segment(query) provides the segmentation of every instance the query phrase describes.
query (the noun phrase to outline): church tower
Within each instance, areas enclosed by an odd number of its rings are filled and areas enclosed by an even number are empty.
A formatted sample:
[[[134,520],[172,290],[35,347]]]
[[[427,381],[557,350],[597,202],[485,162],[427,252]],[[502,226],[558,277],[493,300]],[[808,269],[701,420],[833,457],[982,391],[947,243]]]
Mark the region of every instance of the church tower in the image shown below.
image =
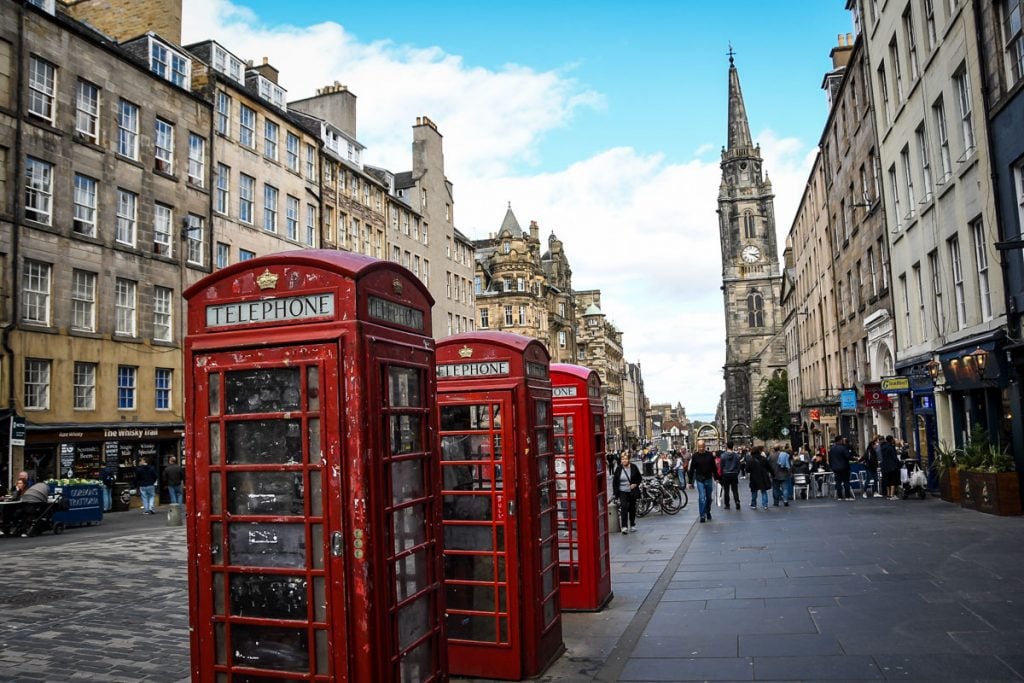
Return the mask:
[[[738,74],[730,49],[728,81],[728,146],[723,148],[721,162],[722,176],[718,201],[726,336],[725,385],[725,419],[726,437],[740,443],[750,443],[751,425],[760,412],[760,400],[768,381],[774,373],[785,369],[785,355],[780,298],[781,276],[776,239],[772,185],[763,171],[760,148],[752,143]]]

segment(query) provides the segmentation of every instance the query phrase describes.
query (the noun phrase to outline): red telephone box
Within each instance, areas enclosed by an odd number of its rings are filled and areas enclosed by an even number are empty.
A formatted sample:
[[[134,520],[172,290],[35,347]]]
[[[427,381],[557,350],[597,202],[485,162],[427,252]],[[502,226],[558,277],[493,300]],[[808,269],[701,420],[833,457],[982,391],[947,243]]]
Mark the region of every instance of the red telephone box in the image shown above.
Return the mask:
[[[553,460],[551,391],[548,353],[540,342],[518,335],[496,332],[480,332],[452,336],[437,342],[437,364],[444,530],[444,559],[449,668],[452,675],[517,680],[539,674],[564,651],[560,616]]]
[[[447,679],[443,623],[439,468],[433,427],[436,423],[434,347],[430,334],[432,298],[418,278],[395,264],[343,252],[310,250],[283,253],[234,264],[205,278],[187,291],[189,332],[186,342],[186,428],[192,681],[217,683],[239,681],[414,681]]]
[[[612,598],[608,529],[608,499],[604,445],[604,409],[600,391],[600,380],[597,372],[583,366],[553,363],[550,367],[554,421],[554,460],[558,522],[560,585],[562,607],[566,610],[596,611],[604,607]]]

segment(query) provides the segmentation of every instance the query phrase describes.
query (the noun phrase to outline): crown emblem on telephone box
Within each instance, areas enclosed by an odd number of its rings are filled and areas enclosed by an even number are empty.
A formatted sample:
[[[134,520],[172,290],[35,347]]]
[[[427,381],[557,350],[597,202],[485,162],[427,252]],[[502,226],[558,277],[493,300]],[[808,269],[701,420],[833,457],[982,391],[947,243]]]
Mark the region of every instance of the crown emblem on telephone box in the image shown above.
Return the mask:
[[[468,358],[472,357],[473,353],[473,349],[467,346],[463,346],[458,352],[461,358]]]
[[[273,273],[266,269],[263,273],[258,276],[256,281],[259,288],[262,290],[275,288],[279,277],[278,275]]]

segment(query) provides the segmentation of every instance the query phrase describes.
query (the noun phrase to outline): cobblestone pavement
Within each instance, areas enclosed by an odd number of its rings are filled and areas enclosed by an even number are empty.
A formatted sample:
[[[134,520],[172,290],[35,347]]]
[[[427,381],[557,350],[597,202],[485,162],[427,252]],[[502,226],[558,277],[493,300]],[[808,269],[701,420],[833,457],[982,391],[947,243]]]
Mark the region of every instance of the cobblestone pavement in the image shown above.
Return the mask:
[[[674,518],[655,513],[639,522],[639,532],[611,538],[614,600],[603,612],[564,614],[565,654],[540,677],[545,681],[824,680],[1023,680],[1024,668],[1024,518],[996,518],[937,501],[858,500],[850,504],[818,499],[764,511],[715,509],[710,524],[695,524],[695,502]],[[136,511],[109,515],[101,525],[30,539],[0,539],[4,575],[0,584],[0,681],[76,681],[181,683],[189,678],[184,527],[165,527],[163,515],[143,516]]]

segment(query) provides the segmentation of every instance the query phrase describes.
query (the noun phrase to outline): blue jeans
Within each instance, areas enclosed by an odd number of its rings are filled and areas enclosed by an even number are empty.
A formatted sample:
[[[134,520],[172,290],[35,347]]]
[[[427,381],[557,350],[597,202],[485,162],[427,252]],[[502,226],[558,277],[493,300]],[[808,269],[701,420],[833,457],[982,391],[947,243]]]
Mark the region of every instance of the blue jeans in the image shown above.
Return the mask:
[[[175,486],[169,485],[167,487],[169,498],[169,503],[174,504],[179,504],[183,503],[182,488],[181,484]]]
[[[711,510],[711,502],[714,496],[714,479],[701,480],[697,479],[695,483],[698,493],[698,498],[700,517],[703,519],[710,516]]]
[[[784,480],[773,479],[773,501],[776,506],[780,502],[789,502],[793,498],[792,480],[792,476]]]
[[[112,492],[111,487],[104,486],[102,487],[103,495],[103,512],[109,512],[112,508]]]
[[[139,490],[142,501],[143,511],[152,511],[155,497],[155,485],[151,485],[149,486],[140,486]]]
[[[767,490],[760,490],[761,498],[761,504],[763,508],[767,509],[768,503],[768,494]],[[758,490],[751,490],[751,499],[750,506],[756,509],[757,505],[757,500]]]

